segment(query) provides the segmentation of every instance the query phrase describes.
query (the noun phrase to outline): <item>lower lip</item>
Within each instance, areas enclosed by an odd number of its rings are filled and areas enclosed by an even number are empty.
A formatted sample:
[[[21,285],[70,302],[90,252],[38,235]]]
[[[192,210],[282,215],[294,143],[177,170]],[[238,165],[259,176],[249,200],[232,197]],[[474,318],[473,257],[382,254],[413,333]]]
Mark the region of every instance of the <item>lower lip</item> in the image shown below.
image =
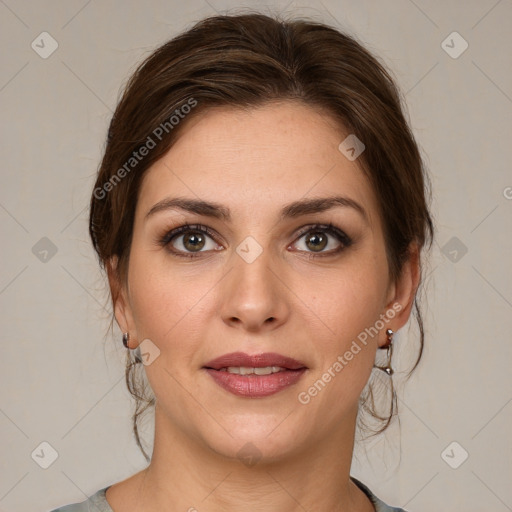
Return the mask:
[[[276,393],[296,383],[302,376],[306,370],[306,367],[298,370],[287,370],[267,375],[258,375],[254,374],[248,375],[242,375],[211,369],[206,369],[218,385],[237,396],[256,398],[268,396]]]

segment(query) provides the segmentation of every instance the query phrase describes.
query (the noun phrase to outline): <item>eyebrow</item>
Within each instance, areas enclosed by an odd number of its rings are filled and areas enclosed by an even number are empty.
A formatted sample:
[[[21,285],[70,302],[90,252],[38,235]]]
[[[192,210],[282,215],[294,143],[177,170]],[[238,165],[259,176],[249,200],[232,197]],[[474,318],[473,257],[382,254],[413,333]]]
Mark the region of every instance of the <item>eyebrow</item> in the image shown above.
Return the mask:
[[[336,207],[348,207],[356,210],[369,224],[369,218],[367,213],[363,206],[351,198],[342,196],[332,196],[328,197],[304,199],[292,202],[284,206],[280,213],[280,220],[299,217],[308,214],[320,213]],[[147,213],[145,217],[145,221],[158,212],[177,209],[200,215],[219,219],[224,221],[231,222],[231,216],[230,209],[218,203],[182,197],[177,197],[173,198],[165,198],[154,205]]]

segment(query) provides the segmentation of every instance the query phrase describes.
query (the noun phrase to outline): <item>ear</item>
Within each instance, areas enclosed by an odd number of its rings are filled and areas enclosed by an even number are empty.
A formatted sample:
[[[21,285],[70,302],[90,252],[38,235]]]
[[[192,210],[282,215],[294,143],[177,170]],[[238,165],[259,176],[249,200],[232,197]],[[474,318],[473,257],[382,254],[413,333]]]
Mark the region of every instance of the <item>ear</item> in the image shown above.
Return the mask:
[[[118,263],[118,256],[114,254],[108,261],[106,265],[110,289],[112,298],[115,317],[118,325],[123,333],[128,332],[130,337],[129,344],[130,348],[134,348],[134,342],[137,338],[137,334],[134,321],[127,288],[124,282],[121,282],[117,267]]]
[[[420,277],[420,250],[417,242],[411,242],[408,253],[408,258],[404,263],[399,277],[394,281],[390,285],[385,313],[394,310],[395,314],[389,322],[388,327],[396,332],[406,324],[410,316],[414,302],[416,292],[419,285]],[[387,317],[391,318],[389,312]],[[385,339],[382,344],[387,343]]]

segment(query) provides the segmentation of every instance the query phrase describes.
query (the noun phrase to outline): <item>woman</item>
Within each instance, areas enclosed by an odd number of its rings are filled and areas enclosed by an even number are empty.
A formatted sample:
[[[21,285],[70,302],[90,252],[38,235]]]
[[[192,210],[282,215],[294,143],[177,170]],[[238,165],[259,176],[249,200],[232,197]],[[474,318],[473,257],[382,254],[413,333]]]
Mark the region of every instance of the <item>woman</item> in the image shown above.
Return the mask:
[[[141,450],[137,422],[143,410],[155,404],[155,438],[149,466],[125,480],[99,490],[86,501],[56,510],[63,512],[94,510],[121,512],[255,510],[260,511],[379,512],[403,510],[386,505],[350,473],[356,428],[368,412],[386,428],[395,413],[396,397],[393,388],[393,335],[407,323],[414,306],[423,344],[423,328],[416,298],[421,278],[421,252],[432,241],[433,227],[426,199],[426,181],[418,149],[402,112],[398,91],[384,67],[355,40],[326,25],[300,20],[284,21],[259,14],[209,17],[155,51],[131,77],[112,119],[107,145],[91,199],[90,236],[109,281],[115,316],[128,351],[127,384],[137,401],[133,429]],[[387,416],[373,408],[375,384],[388,388]],[[144,372],[154,396],[144,395]]]

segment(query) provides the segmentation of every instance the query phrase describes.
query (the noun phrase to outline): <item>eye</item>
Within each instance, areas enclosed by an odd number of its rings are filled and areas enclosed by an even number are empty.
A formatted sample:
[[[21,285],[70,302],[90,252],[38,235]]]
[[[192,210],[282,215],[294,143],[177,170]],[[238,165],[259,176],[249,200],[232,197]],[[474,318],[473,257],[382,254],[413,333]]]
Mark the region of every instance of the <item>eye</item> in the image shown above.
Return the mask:
[[[166,247],[174,256],[193,258],[204,252],[219,250],[223,248],[215,241],[216,235],[206,226],[198,224],[194,225],[186,224],[168,232],[162,237],[158,241],[161,246]],[[293,245],[298,247],[300,251],[309,253],[310,257],[327,256],[339,253],[352,244],[352,240],[342,230],[331,224],[321,225],[316,224],[302,229]],[[299,243],[301,239],[305,241]]]
[[[326,225],[316,225],[307,227],[299,236],[298,241],[303,240],[301,243],[295,242],[294,245],[298,246],[299,250],[312,253],[312,256],[325,256],[340,252],[352,244],[352,240],[344,232],[332,224]]]
[[[189,257],[194,257],[194,253],[198,253],[213,250],[218,250],[218,245],[214,239],[214,235],[208,227],[201,225],[185,225],[174,229],[165,234],[159,241],[162,246],[168,247],[169,251],[178,256]]]

